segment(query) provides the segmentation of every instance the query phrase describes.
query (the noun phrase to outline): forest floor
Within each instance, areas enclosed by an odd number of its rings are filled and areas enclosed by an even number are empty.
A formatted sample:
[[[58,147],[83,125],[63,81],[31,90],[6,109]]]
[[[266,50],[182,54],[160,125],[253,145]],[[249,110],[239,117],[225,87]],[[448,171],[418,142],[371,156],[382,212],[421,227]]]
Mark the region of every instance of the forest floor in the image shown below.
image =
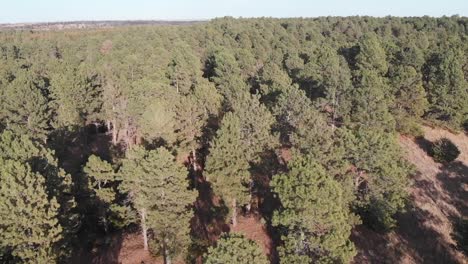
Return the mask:
[[[133,232],[131,233],[117,233],[96,242],[102,246],[100,246],[88,256],[81,256],[78,263],[107,264],[164,264],[163,258],[151,256],[151,254],[143,249],[143,242],[139,232]],[[253,240],[260,245],[264,253],[268,256],[271,254],[272,246],[272,242],[267,232],[266,228],[259,220],[256,216],[241,216],[238,220],[238,224],[235,228],[229,226],[231,232],[241,233],[248,238]],[[174,260],[173,264],[183,264],[183,260]],[[198,262],[202,262],[200,258]]]
[[[399,141],[408,161],[415,166],[416,172],[412,178],[413,183],[409,188],[409,206],[406,212],[397,216],[398,226],[396,230],[386,234],[381,234],[367,228],[363,225],[358,226],[353,230],[352,239],[358,249],[358,254],[355,258],[354,263],[399,263],[405,264],[428,263],[468,263],[468,258],[457,248],[454,236],[454,227],[458,219],[468,216],[468,136],[464,134],[456,134],[437,128],[424,127],[424,138],[417,139],[401,136]],[[235,228],[212,216],[205,215],[212,202],[213,196],[200,179],[201,198],[197,202],[198,213],[204,215],[195,220],[195,225],[204,230],[207,240],[214,241],[224,231],[238,232],[255,241],[261,246],[267,256],[274,260],[274,243],[266,227],[257,215],[240,216],[238,224]],[[158,264],[163,263],[162,258],[154,258],[144,251],[140,233],[134,233],[115,234],[107,239],[106,246],[101,248],[91,256],[89,263],[100,264],[147,264],[151,263]],[[443,137],[448,138],[457,145],[461,153],[458,159],[448,164],[436,163],[427,153],[427,144]],[[180,261],[174,261],[175,264],[183,263]],[[202,263],[199,257],[197,263]]]
[[[417,139],[400,136],[400,144],[406,155],[407,160],[413,164],[417,171],[413,177],[413,185],[409,187],[410,197],[410,205],[406,212],[398,216],[398,226],[396,230],[388,234],[380,234],[359,225],[354,231],[352,238],[358,249],[358,254],[355,259],[355,263],[401,263],[405,264],[416,263],[468,263],[468,258],[457,247],[454,238],[454,226],[460,218],[468,216],[468,136],[462,133],[456,134],[437,128],[424,127],[424,138]],[[448,164],[437,163],[426,153],[428,143],[444,137],[450,139],[459,149],[461,153],[456,160]]]

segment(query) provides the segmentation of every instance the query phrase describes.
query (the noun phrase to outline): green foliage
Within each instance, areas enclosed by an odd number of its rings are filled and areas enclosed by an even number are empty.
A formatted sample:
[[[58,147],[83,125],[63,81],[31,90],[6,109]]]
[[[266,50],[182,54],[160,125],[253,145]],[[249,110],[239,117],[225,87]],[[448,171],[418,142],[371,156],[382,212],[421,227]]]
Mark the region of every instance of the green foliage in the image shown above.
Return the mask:
[[[18,136],[9,131],[5,131],[0,136],[0,159],[17,162],[27,167],[26,171],[31,173],[36,177],[40,177],[43,179],[37,179],[44,188],[44,190],[49,200],[53,200],[58,203],[56,208],[58,221],[63,229],[60,234],[65,238],[59,241],[62,250],[57,252],[61,258],[67,258],[70,252],[68,247],[71,240],[76,232],[76,228],[80,223],[75,209],[76,205],[73,190],[74,184],[70,175],[65,173],[65,171],[59,167],[52,151],[42,145],[38,142],[31,140],[27,135]]]
[[[58,242],[62,239],[62,227],[59,223],[58,217],[60,206],[55,197],[50,197],[47,192],[44,177],[38,173],[34,173],[31,169],[29,165],[13,160],[9,159],[0,158],[0,231],[2,235],[0,242],[0,250],[4,252],[9,252],[14,256],[20,259],[25,263],[52,263],[57,261],[60,253],[58,246]]]
[[[295,87],[292,87],[280,95],[278,102],[273,110],[277,120],[277,128],[280,132],[281,138],[283,144],[288,144],[304,153],[314,153],[318,156],[326,152],[330,147],[332,143],[331,139],[332,127],[328,125],[323,115],[314,108],[311,102],[306,96],[304,91],[300,90]]]
[[[257,96],[244,92],[238,92],[232,105],[233,114],[239,118],[240,130],[240,143],[244,150],[245,159],[249,162],[257,162],[261,154],[276,147],[277,145],[277,138],[272,134],[271,130],[275,120],[273,116],[265,106],[259,101]]]
[[[49,93],[51,98],[50,106],[53,110],[54,115],[53,120],[53,124],[55,128],[82,126],[86,121],[94,119],[99,111],[102,103],[100,86],[98,84],[96,75],[90,76],[86,73],[85,69],[64,63],[56,64],[51,70]]]
[[[256,242],[246,238],[242,235],[238,234],[230,234],[225,233],[221,237],[217,242],[217,246],[209,248],[204,261],[205,264],[217,264],[230,263],[234,264],[249,263],[264,264],[269,263],[268,259],[264,254],[261,249]]]
[[[172,105],[168,102],[164,100],[154,100],[146,109],[143,114],[140,120],[141,126],[141,131],[144,136],[149,140],[163,140],[167,142],[171,143],[175,141],[175,118],[176,114],[174,111],[174,105]]]
[[[0,107],[0,117],[6,125],[6,128],[20,134],[25,133],[32,137],[45,141],[48,134],[50,118],[50,113],[47,99],[44,95],[45,84],[38,78],[26,70],[19,70],[15,72],[15,78],[6,86],[2,96],[2,104]]]
[[[367,33],[360,38],[358,44],[359,52],[355,59],[357,69],[365,70],[363,69],[371,70],[375,70],[378,74],[383,75],[387,73],[388,67],[385,50],[383,49],[380,41],[378,37],[375,33]]]
[[[177,256],[186,249],[190,241],[189,232],[189,222],[192,216],[192,212],[189,208],[195,199],[195,192],[188,190],[187,171],[182,165],[175,162],[174,158],[170,152],[164,148],[148,151],[140,147],[136,147],[127,154],[127,158],[123,160],[121,168],[118,173],[119,179],[121,183],[119,187],[122,191],[126,192],[131,200],[134,208],[138,210],[140,214],[146,213],[146,222],[141,224],[146,224],[149,229],[153,230],[154,236],[154,248],[162,253],[167,257]]]
[[[273,219],[273,226],[284,226],[287,230],[282,239],[284,243],[280,250],[281,263],[348,263],[356,253],[354,246],[349,239],[354,219],[348,208],[349,205],[344,197],[344,192],[341,185],[328,174],[322,166],[309,157],[297,157],[288,163],[289,172],[274,176],[271,185],[281,202],[281,209],[275,212]]]
[[[453,161],[459,156],[460,152],[457,146],[450,140],[446,138],[443,138],[438,140],[431,144],[430,150],[429,153],[433,158],[436,162],[443,163],[448,163]]]
[[[404,209],[407,196],[406,188],[410,183],[408,176],[412,171],[411,167],[403,158],[394,134],[374,129],[361,128],[357,130],[352,134],[347,136],[349,141],[346,144],[347,156],[350,161],[357,169],[354,176],[355,191],[357,196],[355,204],[363,217],[365,222],[377,229],[386,230],[393,228],[396,223],[393,218],[394,214]]]
[[[97,209],[99,217],[98,221],[103,225],[105,231],[107,232],[109,228],[109,222],[116,227],[122,227],[128,225],[133,219],[128,213],[124,206],[121,206],[118,202],[116,198],[118,194],[117,188],[118,184],[116,178],[116,174],[111,164],[94,155],[91,155],[82,171],[87,174],[88,187],[90,192],[91,201]]]
[[[389,89],[383,78],[379,76],[377,72],[373,70],[368,70],[367,69],[358,71],[358,83],[351,94],[352,108],[350,115],[351,123],[367,127],[375,127],[382,128],[388,131],[393,131],[395,126],[394,119],[389,110],[389,106],[393,100],[391,94],[389,94]]]
[[[230,203],[232,199],[236,199],[239,204],[244,204],[249,201],[248,184],[250,180],[249,167],[248,161],[245,157],[245,147],[242,143],[242,139],[240,118],[230,112],[225,114],[220,127],[210,149],[210,153],[207,159],[205,169],[205,176],[211,183],[215,193],[221,196],[226,203]]]
[[[430,104],[429,110],[427,114],[430,118],[445,122],[449,125],[457,129],[461,128],[467,119],[468,111],[468,83],[462,67],[464,58],[466,64],[466,56],[461,49],[453,48],[446,50],[444,49],[438,52],[433,53],[427,62],[425,68],[425,86]]]
[[[416,69],[411,66],[399,66],[391,71],[391,85],[396,89],[395,102],[391,110],[395,118],[397,131],[398,131],[404,134],[408,134],[417,136],[421,134],[419,126],[421,119],[428,107],[428,102],[426,98],[426,93],[422,85],[422,76],[418,73]]]
[[[148,233],[151,247],[168,258],[179,255],[187,248],[193,193],[187,190],[187,172],[181,161],[190,169],[190,176],[206,178],[216,194],[234,209],[257,198],[259,170],[267,180],[288,156],[281,153],[303,156],[291,161],[290,170],[273,178],[283,207],[274,216],[283,236],[280,251],[281,263],[346,262],[355,254],[349,241],[349,228],[356,222],[348,207],[361,216],[364,223],[381,230],[388,230],[396,225],[393,215],[404,210],[411,169],[402,158],[395,132],[419,136],[421,122],[429,122],[458,130],[468,123],[468,55],[465,17],[454,16],[438,18],[422,17],[417,18],[327,17],[308,19],[245,19],[223,18],[188,26],[123,27],[93,31],[63,31],[57,32],[3,31],[0,36],[0,158],[23,174],[37,182],[38,194],[40,213],[50,206],[62,229],[59,240],[51,239],[51,246],[39,241],[55,259],[66,263],[71,241],[79,228],[82,235],[92,237],[88,226],[122,228],[129,223],[140,223]],[[107,134],[88,134],[91,125],[104,124]],[[16,248],[2,246],[2,253],[9,259]],[[90,153],[106,154],[113,164],[105,162]],[[61,150],[58,157],[44,143]],[[287,186],[312,191],[294,193]],[[447,156],[441,143],[440,151],[442,159]],[[271,191],[265,181],[262,191]],[[72,175],[66,173],[59,165],[67,168]],[[325,229],[313,224],[316,219]],[[327,206],[332,214],[326,215]],[[176,153],[179,163],[173,160]]]

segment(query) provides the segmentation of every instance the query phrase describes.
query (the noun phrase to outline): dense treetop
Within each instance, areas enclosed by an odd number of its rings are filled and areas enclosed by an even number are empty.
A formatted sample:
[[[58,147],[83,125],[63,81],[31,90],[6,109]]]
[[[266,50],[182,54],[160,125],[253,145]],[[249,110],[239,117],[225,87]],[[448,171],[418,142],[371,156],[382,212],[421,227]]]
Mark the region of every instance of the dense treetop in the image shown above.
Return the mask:
[[[237,235],[225,235],[215,243],[205,238],[193,227],[206,192],[210,194],[211,213],[222,215],[224,221],[236,225],[238,212],[249,211],[261,195],[270,194],[276,205],[262,211],[266,224],[279,234],[278,250],[281,263],[348,263],[357,252],[349,238],[353,226],[360,223],[385,232],[397,226],[394,216],[405,208],[412,169],[403,159],[396,139],[398,134],[420,135],[422,123],[442,126],[458,131],[468,128],[468,18],[454,16],[441,18],[419,17],[410,18],[334,17],[281,19],[267,18],[245,19],[221,18],[194,25],[125,27],[116,28],[54,31],[0,31],[0,245],[0,262],[30,262],[35,258],[48,263],[67,261],[77,241],[93,242],[97,236],[133,227],[141,231],[146,250],[164,256],[166,263],[196,254],[206,257],[207,263],[245,262],[246,258],[260,264],[267,261],[253,242]],[[223,205],[231,217],[217,211]],[[29,219],[35,223],[27,228]]]

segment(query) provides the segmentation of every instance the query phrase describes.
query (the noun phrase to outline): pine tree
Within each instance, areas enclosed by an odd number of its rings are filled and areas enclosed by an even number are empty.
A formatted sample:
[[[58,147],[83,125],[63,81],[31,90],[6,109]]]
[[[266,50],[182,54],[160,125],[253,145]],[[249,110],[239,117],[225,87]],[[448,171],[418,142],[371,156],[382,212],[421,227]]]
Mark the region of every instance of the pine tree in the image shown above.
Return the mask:
[[[404,210],[408,193],[406,189],[410,183],[408,177],[412,170],[408,163],[403,159],[400,149],[396,141],[396,134],[386,132],[379,129],[359,128],[350,135],[349,142],[345,145],[348,152],[347,157],[350,161],[357,169],[354,178],[355,191],[357,196],[357,200],[355,204],[363,217],[364,222],[377,229],[384,230],[388,230],[395,227],[396,222],[394,216],[396,213]]]
[[[25,133],[32,137],[45,141],[47,137],[49,129],[50,115],[47,98],[44,96],[43,91],[45,85],[40,79],[34,78],[33,74],[26,70],[19,70],[14,74],[16,75],[13,81],[7,85],[2,96],[4,96],[2,104],[0,107],[0,118],[4,120],[7,129],[14,131],[16,133],[21,134]]]
[[[224,263],[239,264],[246,263],[265,264],[269,262],[264,254],[258,245],[253,241],[244,237],[243,235],[237,234],[223,234],[220,239],[218,239],[216,247],[210,247],[207,254],[205,256],[204,264],[219,264]]]
[[[229,112],[225,114],[220,127],[210,149],[210,153],[207,159],[205,169],[205,177],[211,182],[215,194],[219,195],[232,210],[232,222],[234,226],[237,224],[237,207],[249,202],[249,192],[248,186],[250,181],[249,164],[245,156],[245,147],[241,140],[241,128],[240,119],[234,113]]]
[[[111,164],[107,162],[102,160],[98,157],[92,154],[88,159],[88,161],[83,169],[83,170],[88,176],[88,187],[92,192],[92,196],[97,198],[96,200],[98,209],[99,219],[103,224],[105,232],[107,232],[109,227],[108,222],[110,211],[110,207],[115,201],[116,196],[116,192],[114,188],[116,184],[116,176]]]
[[[102,104],[101,93],[101,88],[97,81],[97,75],[87,74],[83,66],[70,65],[70,63],[62,63],[55,65],[51,70],[49,93],[52,100],[49,105],[54,111],[53,125],[57,128],[69,128],[76,127],[80,128],[84,126],[86,121],[93,120],[100,109]]]
[[[148,236],[147,232],[150,228],[154,232],[155,248],[164,255],[166,263],[170,263],[171,258],[179,255],[179,253],[184,251],[190,241],[189,234],[189,222],[192,216],[192,212],[189,208],[195,199],[195,192],[188,190],[187,171],[181,164],[177,164],[172,155],[169,151],[163,148],[159,148],[155,150],[147,151],[140,147],[136,147],[127,153],[127,158],[123,161],[122,166],[118,173],[121,181],[120,187],[122,191],[126,192],[140,215],[140,222],[145,249],[148,250]]]
[[[395,95],[395,102],[391,108],[391,112],[395,117],[397,131],[406,134],[419,134],[419,124],[428,106],[428,102],[426,98],[426,93],[422,85],[422,76],[418,73],[416,69],[411,66],[398,66],[391,70],[391,86],[395,87],[396,90]]]
[[[436,53],[432,54],[425,67],[424,85],[426,89],[430,106],[427,115],[434,120],[444,121],[450,126],[456,128],[460,128],[468,118],[468,82],[462,68],[463,58],[466,58],[464,53],[461,49],[453,48],[449,48]]]
[[[273,191],[277,194],[281,204],[280,209],[274,213],[273,225],[284,227],[286,231],[282,238],[284,243],[280,250],[280,257],[281,263],[349,263],[356,253],[354,246],[349,239],[354,221],[353,215],[349,212],[347,200],[341,185],[336,181],[312,158],[307,157],[297,157],[288,163],[289,172],[283,174],[275,175],[271,183]]]
[[[378,75],[376,71],[366,69],[358,71],[358,78],[359,80],[354,89],[351,93],[353,106],[352,107],[350,115],[350,119],[353,124],[366,127],[375,127],[384,128],[388,131],[393,131],[395,127],[394,119],[390,113],[389,106],[393,101],[392,95],[384,79]]]
[[[324,42],[320,47],[314,48],[309,57],[308,61],[300,72],[298,77],[300,80],[301,86],[306,92],[311,99],[319,99],[318,103],[325,111],[329,113],[332,124],[334,125],[337,119],[348,113],[350,108],[349,103],[346,99],[345,94],[352,88],[351,77],[351,73],[346,63],[342,57],[338,56],[337,51]]]
[[[30,167],[17,161],[0,158],[0,231],[1,235],[0,244],[0,250],[4,252],[9,252],[14,256],[18,258],[25,263],[52,263],[56,262],[59,256],[58,242],[62,239],[62,229],[58,217],[60,206],[55,197],[48,195],[46,189],[45,181],[43,176],[37,173],[32,172]]]
[[[272,135],[272,127],[275,120],[272,114],[264,105],[260,103],[259,98],[246,92],[238,92],[236,95],[232,105],[232,112],[239,118],[240,124],[240,136],[241,143],[244,148],[244,153],[248,162],[254,162],[258,160],[263,152],[273,149],[277,146],[277,138]]]
[[[40,144],[39,142],[31,140],[27,135],[18,136],[9,131],[5,131],[0,136],[0,159],[11,160],[27,166],[34,174],[43,178],[43,182],[46,194],[49,199],[55,199],[59,205],[57,208],[58,213],[57,217],[63,229],[62,234],[64,239],[60,240],[60,248],[63,249],[60,253],[60,257],[66,259],[69,255],[69,244],[76,233],[76,227],[79,226],[79,217],[75,210],[76,206],[73,190],[74,184],[70,175],[66,173],[63,169],[58,166],[58,162],[55,158],[54,152]]]
[[[356,67],[361,70],[365,69],[370,70],[375,70],[377,74],[382,76],[386,74],[388,70],[387,56],[384,49],[383,49],[380,41],[375,33],[367,33],[360,38],[358,44],[359,52],[355,59]]]
[[[190,92],[192,86],[196,81],[197,77],[202,75],[200,61],[195,55],[190,46],[185,43],[175,43],[172,58],[167,68],[167,77],[170,79],[171,85],[175,87],[177,92],[186,95]]]
[[[149,105],[147,107],[143,113],[139,122],[141,131],[147,140],[164,141],[162,142],[172,143],[176,140],[176,136],[175,132],[176,126],[176,118],[175,105],[163,99],[156,99]]]
[[[310,100],[303,91],[296,87],[292,87],[281,94],[273,111],[277,119],[276,128],[280,132],[282,143],[293,147],[301,151],[309,153],[322,153],[327,150],[332,142],[329,140],[332,132],[332,127],[328,126],[325,119],[322,114],[315,109]]]

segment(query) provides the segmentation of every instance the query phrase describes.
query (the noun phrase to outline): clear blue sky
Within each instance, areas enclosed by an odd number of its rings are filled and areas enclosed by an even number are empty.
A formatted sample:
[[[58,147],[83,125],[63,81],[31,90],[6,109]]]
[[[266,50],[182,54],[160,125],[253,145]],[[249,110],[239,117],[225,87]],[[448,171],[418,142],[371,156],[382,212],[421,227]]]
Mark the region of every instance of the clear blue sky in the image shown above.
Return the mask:
[[[113,20],[136,19],[206,19],[223,16],[248,17],[270,16],[275,17],[311,17],[332,15],[337,16],[362,15],[383,16],[389,15],[398,16],[418,16],[427,15],[432,16],[453,15],[468,16],[468,0],[334,0],[197,0],[69,0],[0,0],[0,23],[33,22],[83,20]]]

